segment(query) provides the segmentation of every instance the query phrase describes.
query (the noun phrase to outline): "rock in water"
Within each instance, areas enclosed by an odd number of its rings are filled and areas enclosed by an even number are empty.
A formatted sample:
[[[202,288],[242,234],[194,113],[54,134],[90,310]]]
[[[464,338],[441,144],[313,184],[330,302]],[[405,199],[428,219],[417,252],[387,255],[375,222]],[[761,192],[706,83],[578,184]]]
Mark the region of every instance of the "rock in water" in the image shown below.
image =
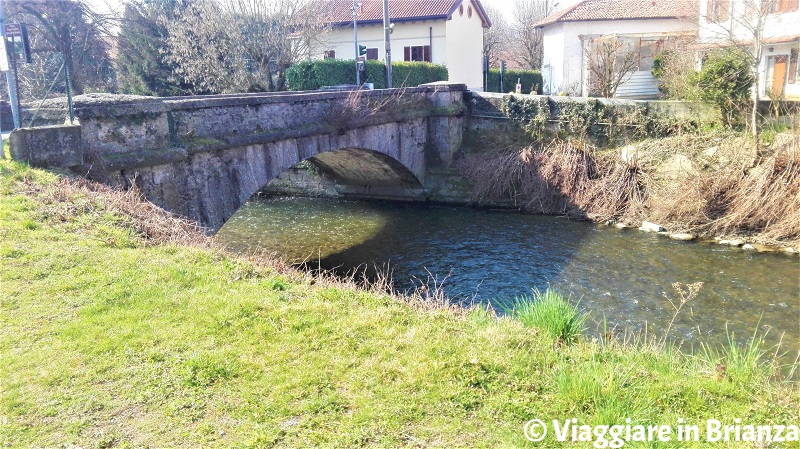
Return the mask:
[[[643,221],[639,230],[646,232],[664,232],[665,230],[662,226],[651,222]]]

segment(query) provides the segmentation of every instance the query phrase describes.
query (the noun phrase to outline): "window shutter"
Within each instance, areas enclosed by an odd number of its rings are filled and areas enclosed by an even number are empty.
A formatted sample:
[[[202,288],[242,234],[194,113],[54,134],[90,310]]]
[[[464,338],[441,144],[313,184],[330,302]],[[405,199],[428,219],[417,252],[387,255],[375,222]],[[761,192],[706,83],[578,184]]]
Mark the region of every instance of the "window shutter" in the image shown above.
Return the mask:
[[[408,47],[408,46],[404,48],[404,61],[410,61],[411,59],[411,47]]]
[[[795,84],[797,79],[798,65],[798,49],[792,49],[791,52],[788,71],[788,84]]]
[[[730,0],[719,0],[720,2],[719,18],[719,22],[725,22],[728,20],[729,16]]]
[[[708,22],[712,22],[714,4],[714,0],[707,0],[707,4],[706,21]]]
[[[430,45],[425,45],[423,51],[424,49],[424,53],[423,58],[425,62],[431,62],[431,49]]]

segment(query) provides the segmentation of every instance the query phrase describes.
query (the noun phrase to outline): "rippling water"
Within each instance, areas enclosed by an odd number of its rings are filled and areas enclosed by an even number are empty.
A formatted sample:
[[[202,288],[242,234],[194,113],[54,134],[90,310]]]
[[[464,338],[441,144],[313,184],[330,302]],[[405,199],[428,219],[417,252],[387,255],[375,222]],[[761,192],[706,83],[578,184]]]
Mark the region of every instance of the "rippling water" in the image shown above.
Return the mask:
[[[254,249],[274,251],[296,261],[320,261],[324,268],[346,271],[362,265],[391,267],[397,289],[407,289],[431,275],[442,281],[449,295],[465,300],[500,302],[550,286],[573,297],[589,315],[597,327],[604,320],[611,326],[658,333],[671,320],[673,309],[663,295],[679,300],[672,283],[705,282],[697,298],[690,302],[675,324],[672,335],[679,340],[723,341],[726,327],[742,340],[757,330],[767,331],[770,344],[782,340],[782,349],[796,354],[800,347],[800,259],[780,254],[747,252],[740,249],[709,244],[672,241],[662,236],[601,226],[560,218],[476,209],[299,198],[257,199],[244,206],[219,232],[219,237],[231,248],[244,252]]]

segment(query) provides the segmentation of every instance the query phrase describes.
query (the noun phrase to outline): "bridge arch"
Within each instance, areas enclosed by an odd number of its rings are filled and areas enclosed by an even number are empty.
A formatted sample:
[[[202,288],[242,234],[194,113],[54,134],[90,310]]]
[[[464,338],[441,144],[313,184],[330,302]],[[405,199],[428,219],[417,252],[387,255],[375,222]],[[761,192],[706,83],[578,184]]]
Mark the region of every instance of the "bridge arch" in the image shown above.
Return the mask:
[[[341,136],[323,135],[192,154],[185,161],[121,172],[127,184],[135,184],[154,203],[166,209],[195,220],[213,231],[217,230],[249,199],[282,173],[303,161],[309,161],[353,195],[390,198],[400,196],[395,192],[412,192],[422,196],[425,172],[424,133],[415,140],[413,130],[424,130],[426,125],[422,122],[416,126],[387,124],[353,130]]]
[[[423,188],[422,183],[406,166],[396,159],[383,153],[367,149],[357,148],[344,148],[322,153],[305,160],[311,163],[323,173],[331,178],[338,184],[347,186],[401,188]]]

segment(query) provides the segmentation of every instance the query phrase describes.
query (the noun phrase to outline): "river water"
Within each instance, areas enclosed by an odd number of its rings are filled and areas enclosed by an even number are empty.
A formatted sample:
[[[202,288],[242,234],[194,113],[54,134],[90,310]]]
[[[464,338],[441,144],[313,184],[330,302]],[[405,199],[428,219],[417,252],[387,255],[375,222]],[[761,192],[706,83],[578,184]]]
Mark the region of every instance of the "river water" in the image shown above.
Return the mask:
[[[396,289],[409,289],[432,276],[456,300],[501,303],[550,287],[568,296],[590,315],[590,332],[599,332],[603,326],[653,335],[663,332],[674,312],[665,294],[676,303],[681,299],[671,284],[705,282],[696,298],[686,304],[669,337],[687,344],[724,342],[727,329],[743,342],[756,331],[764,333],[769,344],[781,343],[781,349],[795,355],[800,349],[800,259],[783,254],[750,252],[714,244],[674,241],[658,235],[559,218],[480,209],[303,198],[254,199],[241,208],[218,233],[220,239],[232,249],[242,252],[257,250],[275,252],[295,261],[318,261],[323,268],[345,272],[360,266],[390,266]]]

